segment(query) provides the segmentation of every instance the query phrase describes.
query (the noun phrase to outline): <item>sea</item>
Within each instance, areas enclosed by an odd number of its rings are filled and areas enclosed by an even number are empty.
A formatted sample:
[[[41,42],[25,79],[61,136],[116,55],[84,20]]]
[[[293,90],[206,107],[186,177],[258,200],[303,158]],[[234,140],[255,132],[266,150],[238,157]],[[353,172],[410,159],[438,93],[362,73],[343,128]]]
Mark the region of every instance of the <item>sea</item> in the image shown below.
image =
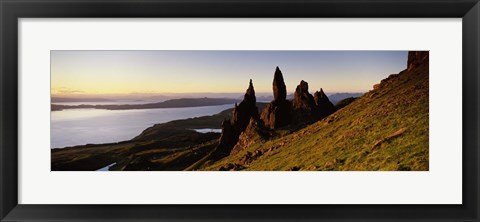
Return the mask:
[[[228,104],[224,105],[180,108],[137,109],[129,110],[114,110],[92,109],[70,109],[59,111],[51,111],[51,148],[62,148],[79,145],[109,143],[129,140],[140,134],[143,130],[156,124],[168,122],[173,120],[190,118],[217,114],[222,111],[228,109],[233,108],[234,104]],[[192,129],[202,133],[211,132],[219,132],[219,129]],[[73,105],[78,105],[71,103],[56,103],[54,104]],[[104,103],[94,103],[97,104],[106,104]]]

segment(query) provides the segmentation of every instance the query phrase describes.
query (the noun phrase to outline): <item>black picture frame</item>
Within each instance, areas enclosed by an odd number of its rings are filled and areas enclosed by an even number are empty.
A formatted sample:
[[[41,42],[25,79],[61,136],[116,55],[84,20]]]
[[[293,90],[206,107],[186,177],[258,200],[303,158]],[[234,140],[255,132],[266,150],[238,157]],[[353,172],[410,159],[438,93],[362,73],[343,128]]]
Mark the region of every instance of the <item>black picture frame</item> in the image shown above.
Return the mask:
[[[479,49],[480,5],[477,0],[272,0],[141,0],[120,0],[116,1],[98,0],[0,0],[1,29],[0,122],[0,221],[153,221],[264,221],[370,221],[374,220],[387,221],[479,221],[479,142],[478,138],[479,134]],[[18,204],[18,85],[18,18],[61,18],[87,17],[92,18],[150,17],[208,17],[221,18],[232,17],[291,18],[295,17],[402,18],[462,18],[463,52],[463,102],[463,205],[457,205],[28,205]]]

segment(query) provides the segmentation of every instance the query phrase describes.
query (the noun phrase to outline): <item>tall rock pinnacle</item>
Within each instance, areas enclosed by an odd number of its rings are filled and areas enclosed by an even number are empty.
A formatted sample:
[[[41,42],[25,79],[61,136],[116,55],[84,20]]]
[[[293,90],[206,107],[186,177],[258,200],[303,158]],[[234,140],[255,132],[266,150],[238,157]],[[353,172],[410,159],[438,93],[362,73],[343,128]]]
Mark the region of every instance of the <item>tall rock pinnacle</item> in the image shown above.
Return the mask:
[[[286,85],[285,85],[282,73],[278,66],[277,66],[274,74],[273,85],[274,100],[285,100],[287,92],[286,91]]]
[[[282,73],[278,66],[276,69],[274,75],[273,84],[273,88],[274,100],[265,106],[261,113],[260,118],[264,122],[265,126],[272,129],[285,126],[291,123],[291,105],[290,101],[286,100],[286,93],[287,95],[286,87]]]
[[[253,103],[256,103],[256,99],[255,92],[252,81],[252,79],[250,79],[249,86],[244,96],[244,101],[248,101],[252,102],[253,100]]]

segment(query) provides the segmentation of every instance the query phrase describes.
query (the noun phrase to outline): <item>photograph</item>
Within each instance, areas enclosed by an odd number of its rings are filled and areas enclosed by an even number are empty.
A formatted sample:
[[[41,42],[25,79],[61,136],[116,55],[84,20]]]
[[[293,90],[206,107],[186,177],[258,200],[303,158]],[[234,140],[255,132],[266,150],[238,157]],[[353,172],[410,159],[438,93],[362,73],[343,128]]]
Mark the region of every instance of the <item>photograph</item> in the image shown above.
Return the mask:
[[[480,121],[480,0],[378,0],[372,1],[326,0],[211,1],[121,0],[98,1],[86,0],[24,0],[20,1],[0,0],[1,19],[0,130],[0,221],[218,221],[233,222],[340,221],[363,222],[367,221],[418,222],[446,221],[479,222]]]
[[[50,131],[51,171],[429,171],[429,51],[328,50],[50,50]]]

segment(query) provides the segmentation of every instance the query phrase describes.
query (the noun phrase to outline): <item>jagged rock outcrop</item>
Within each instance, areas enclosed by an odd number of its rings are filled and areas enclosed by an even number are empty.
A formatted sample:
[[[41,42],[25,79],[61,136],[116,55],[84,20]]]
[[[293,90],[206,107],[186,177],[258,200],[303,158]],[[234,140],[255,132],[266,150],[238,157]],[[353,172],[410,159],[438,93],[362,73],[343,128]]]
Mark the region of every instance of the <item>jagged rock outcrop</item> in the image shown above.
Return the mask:
[[[286,126],[290,124],[292,119],[291,108],[291,102],[287,100],[283,100],[285,101],[273,101],[265,106],[265,107],[262,111],[261,116],[261,120],[264,121],[266,127],[273,129],[282,127]]]
[[[250,80],[248,89],[247,89],[243,100],[237,105],[236,103],[232,112],[232,116],[231,120],[224,120],[222,124],[222,133],[220,139],[219,144],[211,154],[212,159],[219,159],[229,155],[232,149],[238,141],[240,135],[247,127],[250,122],[250,119],[259,119],[258,109],[256,105],[256,101],[255,92],[253,85],[252,80]]]
[[[429,56],[429,51],[409,51],[408,54],[408,61],[407,70],[409,71],[413,69],[415,67],[423,63],[424,62],[428,62]]]
[[[294,97],[292,101],[292,123],[296,125],[303,125],[311,123],[318,119],[316,115],[317,112],[315,103],[314,98],[308,91],[308,83],[302,80],[299,85],[298,85],[294,94]]]
[[[285,126],[290,124],[292,119],[291,112],[291,102],[286,99],[287,92],[282,73],[280,69],[277,66],[274,74],[273,87],[274,100],[269,103],[265,107],[262,111],[260,116],[261,120],[265,123],[265,126],[272,129]]]
[[[313,97],[308,91],[308,83],[302,80],[296,89],[292,103],[286,99],[287,93],[286,87],[281,70],[277,67],[274,74],[273,87],[274,100],[265,106],[260,115],[259,115],[256,103],[255,91],[251,79],[242,102],[234,107],[230,121],[226,120],[222,123],[222,134],[218,145],[211,155],[213,160],[222,158],[234,152],[238,152],[246,147],[248,147],[253,138],[266,138],[272,133],[271,129],[287,126],[292,124],[296,127],[306,125],[325,117],[336,111],[335,108],[321,88]]]
[[[261,120],[263,120],[266,127],[273,129],[293,124],[298,125],[303,125],[308,124],[325,117],[336,111],[334,105],[330,101],[323,91],[323,89],[321,89],[315,93],[313,97],[308,91],[308,83],[302,80],[296,89],[292,102],[286,100],[286,85],[285,85],[282,73],[278,67],[277,67],[275,71],[273,83],[274,100],[265,106],[260,115]]]
[[[316,91],[314,94],[314,101],[316,106],[317,118],[320,119],[324,118],[329,115],[335,112],[336,111],[335,107],[330,101],[326,95],[323,91],[322,87],[320,90],[321,91]]]
[[[269,138],[272,134],[273,132],[264,125],[264,122],[258,119],[251,118],[249,123],[246,129],[240,135],[238,141],[235,145],[230,154],[234,154],[239,152],[249,147],[250,145],[255,143],[261,140],[265,140]]]

